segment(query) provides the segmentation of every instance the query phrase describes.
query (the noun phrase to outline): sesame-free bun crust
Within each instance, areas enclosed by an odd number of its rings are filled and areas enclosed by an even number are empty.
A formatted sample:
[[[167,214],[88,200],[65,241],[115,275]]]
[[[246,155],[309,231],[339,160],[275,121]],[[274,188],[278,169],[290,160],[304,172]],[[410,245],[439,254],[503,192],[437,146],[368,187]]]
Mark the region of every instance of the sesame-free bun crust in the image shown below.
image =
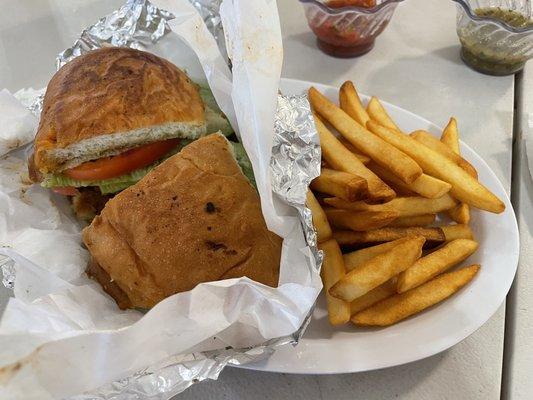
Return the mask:
[[[117,284],[130,301],[115,299],[121,304],[129,307],[150,308],[166,297],[176,293],[190,290],[200,283],[244,276],[273,287],[278,285],[281,239],[267,229],[261,210],[258,194],[241,171],[234,158],[227,140],[219,134],[213,134],[195,141],[157,167],[136,184],[109,200],[103,210],[83,232],[83,239],[95,261],[109,276],[108,281]]]
[[[35,140],[35,167],[42,173],[54,172],[93,159],[118,153],[126,149],[155,141],[178,137],[197,138],[205,133],[205,118],[204,107],[197,87],[184,73],[171,63],[152,54],[134,49],[112,47],[92,51],[78,57],[63,66],[50,81],[45,95],[39,128]]]

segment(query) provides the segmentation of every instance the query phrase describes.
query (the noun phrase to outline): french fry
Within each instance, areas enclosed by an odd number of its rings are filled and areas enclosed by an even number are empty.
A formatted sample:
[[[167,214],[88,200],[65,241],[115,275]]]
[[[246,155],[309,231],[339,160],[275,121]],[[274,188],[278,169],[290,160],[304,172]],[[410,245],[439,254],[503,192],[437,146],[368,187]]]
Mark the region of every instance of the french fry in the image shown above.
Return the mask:
[[[458,132],[456,119],[453,117],[451,117],[448,124],[443,131],[441,138],[441,141],[457,154],[460,154],[459,136]]]
[[[333,236],[341,246],[350,246],[368,243],[379,243],[388,242],[410,236],[420,235],[424,237],[428,242],[441,243],[457,239],[473,239],[472,230],[466,225],[449,225],[451,226],[431,227],[427,228],[419,227],[410,227],[406,228],[394,227],[386,227],[374,230],[364,231],[334,230]]]
[[[353,146],[365,154],[369,156],[377,163],[390,171],[401,179],[404,183],[411,183],[415,180],[422,174],[422,170],[418,164],[404,153],[380,138],[370,132],[364,127],[359,124],[341,109],[334,104],[312,86],[309,90],[309,99],[314,110],[334,126],[344,138],[348,140]]]
[[[380,228],[386,226],[398,217],[398,213],[394,211],[367,211],[355,212],[344,210],[336,209],[325,209],[326,216],[330,224],[331,225],[338,228],[349,229],[356,231],[363,231]]]
[[[366,326],[389,326],[421,311],[446,299],[455,293],[473,279],[480,269],[480,265],[473,265],[451,272],[443,274],[432,280],[407,292],[395,295],[376,304],[352,316],[351,321],[357,325]]]
[[[328,311],[328,315],[331,325],[339,325],[348,322],[350,318],[350,305],[349,303],[329,295],[328,291],[335,283],[345,275],[343,259],[341,251],[336,241],[332,239],[322,243],[317,247],[324,252],[324,259],[321,271],[321,275],[325,291]]]
[[[501,200],[462,169],[454,163],[439,153],[421,144],[409,136],[395,130],[384,127],[371,120],[367,124],[370,130],[382,138],[408,154],[419,163],[426,173],[430,174],[451,184],[452,188],[450,194],[459,200],[475,207],[488,211],[496,213],[502,213],[505,209],[505,205]]]
[[[382,178],[385,183],[393,190],[394,190],[397,196],[404,197],[415,197],[419,195],[420,194],[410,190],[407,185],[400,181],[396,183]],[[451,189],[451,184],[450,187]]]
[[[390,117],[381,103],[377,97],[373,96],[369,102],[367,106],[367,112],[371,119],[384,126],[400,131],[400,129],[394,122]]]
[[[359,312],[391,296],[396,294],[396,284],[397,278],[393,277],[384,283],[371,290],[365,294],[353,300],[350,304],[350,312],[352,316]]]
[[[339,93],[339,101],[341,109],[345,111],[345,112],[362,126],[365,127],[367,122],[370,118],[363,105],[360,99],[355,87],[351,81],[346,81],[341,87]]]
[[[380,254],[385,253],[404,241],[408,240],[408,236],[400,239],[393,241],[388,242],[378,245],[354,251],[343,255],[346,273],[356,268],[360,265],[366,262]]]
[[[457,201],[447,194],[437,199],[430,199],[422,197],[398,197],[386,203],[380,204],[368,204],[363,201],[350,202],[337,197],[329,198],[324,198],[324,203],[333,207],[353,211],[396,211],[399,217],[410,217],[436,213],[451,209],[457,204]]]
[[[359,176],[367,180],[369,199],[378,202],[388,201],[395,197],[394,191],[389,187],[378,177],[361,163],[357,157],[342,145],[339,141],[327,128],[320,119],[315,117],[316,126],[320,137],[320,141],[323,157],[332,168]]]
[[[467,204],[463,203],[460,203],[454,207],[446,212],[447,214],[451,219],[459,224],[468,224],[470,220],[470,208]]]
[[[327,168],[322,168],[320,175],[312,181],[311,186],[312,189],[319,192],[329,194],[348,201],[355,201],[364,198],[368,190],[367,182],[364,178],[342,171],[338,171]]]
[[[368,243],[377,243],[388,242],[410,236],[422,235],[428,241],[440,243],[445,242],[445,235],[441,228],[422,228],[418,227],[406,228],[394,228],[386,227],[368,231],[359,232],[343,230],[337,230],[333,232],[333,236],[341,246],[349,246]]]
[[[449,192],[452,186],[448,183],[428,175],[423,174],[411,184],[406,184],[390,172],[372,161],[366,165],[370,169],[378,176],[385,181],[391,183],[394,187],[398,187],[406,193],[413,192],[427,198],[438,198]]]
[[[439,227],[442,231],[445,237],[445,241],[449,242],[450,241],[458,239],[467,239],[474,240],[473,234],[471,229],[468,225],[458,224],[453,225],[448,225]]]
[[[471,176],[476,179],[478,179],[478,174],[475,168],[465,159],[456,153],[443,143],[428,132],[423,130],[416,130],[409,135],[422,144],[441,154],[442,155],[455,163]]]
[[[472,240],[464,239],[457,239],[447,243],[440,248],[416,261],[413,265],[398,275],[397,289],[398,293],[403,293],[428,281],[438,275],[463,261],[476,251],[478,247],[478,243]]]
[[[447,146],[457,154],[460,155],[459,134],[457,128],[457,124],[455,118],[452,117],[443,132],[441,136],[441,142]],[[468,224],[470,220],[470,208],[466,203],[461,203],[453,208],[447,211],[448,216],[453,220],[459,224]]]
[[[367,164],[371,161],[371,158],[357,151],[350,142],[349,142],[342,136],[337,139],[341,142],[341,143],[359,159],[362,163],[366,165]]]
[[[425,239],[419,235],[402,242],[387,252],[380,254],[368,261],[360,265],[345,275],[334,285],[329,289],[329,293],[333,296],[350,302],[361,296],[395,276],[409,267],[421,256],[423,246]]]
[[[321,206],[314,195],[310,189],[307,193],[306,203],[307,207],[311,210],[313,223],[317,234],[317,239],[318,243],[320,243],[329,240],[332,236],[332,231],[326,216]]]
[[[400,217],[391,222],[387,227],[424,227],[429,225],[433,223],[436,218],[436,214],[423,214],[423,215],[408,217]]]

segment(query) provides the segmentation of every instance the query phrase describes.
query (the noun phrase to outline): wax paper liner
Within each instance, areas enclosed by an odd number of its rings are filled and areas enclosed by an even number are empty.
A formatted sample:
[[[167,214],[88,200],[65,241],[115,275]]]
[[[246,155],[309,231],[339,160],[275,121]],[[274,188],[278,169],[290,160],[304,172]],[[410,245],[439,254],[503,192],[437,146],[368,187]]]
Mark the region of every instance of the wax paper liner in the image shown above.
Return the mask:
[[[272,353],[277,346],[298,341],[310,319],[311,309],[322,286],[318,275],[321,262],[309,210],[304,206],[308,184],[320,171],[320,147],[306,96],[276,96],[282,57],[281,37],[275,0],[184,1],[149,1],[134,0],[84,30],[74,45],[57,56],[58,67],[86,51],[106,46],[125,46],[148,50],[167,58],[186,70],[193,79],[206,79],[219,105],[237,131],[252,161],[267,225],[284,239],[279,289],[272,289],[243,278],[198,285],[193,291],[167,298],[144,316],[135,311],[121,312],[95,283],[88,281],[82,271],[88,254],[79,246],[79,227],[70,215],[66,201],[37,186],[30,186],[25,180],[26,148],[13,152],[0,162],[0,196],[8,206],[0,209],[0,225],[7,228],[0,236],[0,253],[9,257],[1,261],[5,286],[14,287],[15,298],[11,298],[0,324],[1,355],[0,392],[14,398],[130,399],[134,398],[167,399],[198,381],[216,378],[226,364],[238,365],[258,360]],[[219,321],[200,317],[212,311],[201,306],[221,303],[218,295],[224,302],[222,309],[222,329],[213,335],[205,334]],[[16,96],[37,115],[42,107],[42,94],[22,90]],[[193,50],[202,68],[202,74],[189,62]],[[175,342],[182,351],[169,352],[168,346]],[[143,336],[149,329],[154,332],[153,339]],[[196,338],[182,339],[192,332]],[[161,320],[160,315],[174,317]]]

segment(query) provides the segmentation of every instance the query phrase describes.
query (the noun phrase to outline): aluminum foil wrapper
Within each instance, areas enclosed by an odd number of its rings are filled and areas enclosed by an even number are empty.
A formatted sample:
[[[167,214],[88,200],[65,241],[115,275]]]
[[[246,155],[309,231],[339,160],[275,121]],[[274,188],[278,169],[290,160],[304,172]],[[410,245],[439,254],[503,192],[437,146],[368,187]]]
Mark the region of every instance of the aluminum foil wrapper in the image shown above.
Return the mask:
[[[285,96],[280,93],[275,121],[271,167],[273,191],[284,201],[298,209],[307,243],[316,257],[318,271],[323,257],[318,250],[310,212],[304,205],[309,182],[320,173],[320,147],[307,96]],[[124,400],[133,398],[168,399],[184,390],[194,383],[207,379],[216,379],[226,365],[239,365],[259,360],[271,354],[278,345],[296,344],[303,334],[311,318],[312,309],[299,330],[288,336],[271,340],[255,347],[238,349],[230,348],[214,351],[177,355],[128,377],[101,387],[96,391],[71,397],[72,400]],[[174,15],[156,7],[146,0],[130,0],[122,7],[83,31],[75,44],[58,55],[56,64],[58,68],[74,58],[88,51],[107,46],[118,46],[149,50],[149,46],[160,40],[169,32],[168,22]],[[219,10],[221,0],[189,0],[198,10],[221,48],[222,54],[226,54]],[[43,93],[38,91],[22,91],[20,96],[34,114],[39,115],[42,108]],[[0,262],[3,275],[3,284],[12,289],[15,276],[13,262],[7,260]]]
[[[321,263],[321,256],[317,251],[316,234],[314,230],[310,210],[304,206],[307,191],[310,181],[310,177],[317,177],[320,173],[320,166],[321,152],[313,117],[307,95],[293,96],[279,95],[275,124],[275,132],[273,145],[271,165],[273,190],[288,203],[295,207],[299,210],[307,242],[315,251],[315,255]]]

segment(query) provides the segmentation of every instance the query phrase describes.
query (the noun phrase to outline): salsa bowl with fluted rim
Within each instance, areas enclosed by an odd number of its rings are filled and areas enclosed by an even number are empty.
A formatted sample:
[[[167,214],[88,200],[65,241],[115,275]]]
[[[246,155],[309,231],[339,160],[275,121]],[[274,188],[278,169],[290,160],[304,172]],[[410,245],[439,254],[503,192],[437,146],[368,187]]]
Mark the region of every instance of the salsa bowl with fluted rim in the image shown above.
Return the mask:
[[[402,0],[376,0],[374,6],[370,7],[351,6],[337,7],[330,7],[327,0],[300,0],[304,7],[306,17],[310,28],[317,37],[317,45],[324,52],[333,56],[346,58],[359,56],[368,52],[373,48],[376,37],[382,33],[391,19],[396,7]]]
[[[468,66],[480,72],[493,75],[508,75],[520,71],[528,60],[533,57],[533,14],[531,1],[527,0],[453,0],[457,6],[457,34],[461,43],[461,57]]]

